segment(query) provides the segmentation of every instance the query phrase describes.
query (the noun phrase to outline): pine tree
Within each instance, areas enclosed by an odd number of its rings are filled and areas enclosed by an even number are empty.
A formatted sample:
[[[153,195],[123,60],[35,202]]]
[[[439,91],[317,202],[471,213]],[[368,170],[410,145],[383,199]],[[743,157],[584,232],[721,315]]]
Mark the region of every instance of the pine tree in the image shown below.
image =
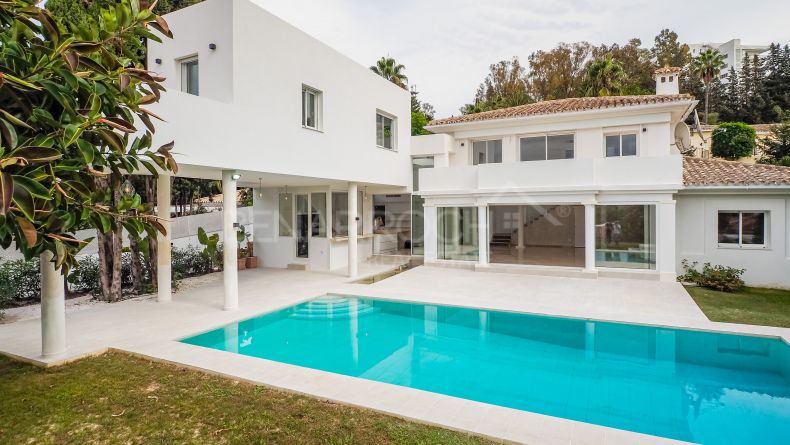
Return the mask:
[[[737,121],[741,113],[741,106],[742,106],[740,85],[741,83],[738,74],[732,66],[726,76],[726,82],[723,86],[718,107],[719,117],[719,121]]]
[[[772,108],[769,104],[767,97],[765,78],[765,67],[763,62],[758,55],[754,55],[751,65],[751,80],[752,84],[751,99],[752,108],[746,117],[745,121],[753,124],[758,123],[773,122],[771,115],[773,114]]]

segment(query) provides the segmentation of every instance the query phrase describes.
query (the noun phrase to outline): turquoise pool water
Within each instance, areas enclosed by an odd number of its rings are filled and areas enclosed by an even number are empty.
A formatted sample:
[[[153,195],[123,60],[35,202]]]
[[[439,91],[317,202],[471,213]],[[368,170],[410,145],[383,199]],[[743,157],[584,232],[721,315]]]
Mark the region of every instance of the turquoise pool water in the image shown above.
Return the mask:
[[[790,346],[775,339],[511,313],[346,297],[325,297],[185,339],[186,343],[488,403],[538,413],[703,444],[790,444]]]

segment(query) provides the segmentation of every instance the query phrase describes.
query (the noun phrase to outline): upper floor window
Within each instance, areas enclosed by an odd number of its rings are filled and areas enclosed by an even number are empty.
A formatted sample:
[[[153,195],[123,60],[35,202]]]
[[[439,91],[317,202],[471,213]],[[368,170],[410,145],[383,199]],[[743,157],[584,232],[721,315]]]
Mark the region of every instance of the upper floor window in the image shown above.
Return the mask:
[[[376,117],[376,142],[378,147],[393,150],[395,149],[395,139],[396,121],[394,117],[384,114],[381,112],[377,112]]]
[[[552,135],[524,137],[520,139],[520,161],[534,161],[564,159],[574,159],[574,134],[558,134]]]
[[[181,76],[181,90],[186,93],[198,96],[199,94],[199,66],[197,57],[191,57],[193,58],[184,59],[180,62]]]
[[[322,93],[319,91],[310,87],[302,85],[302,127],[318,130],[321,129],[322,119],[321,113],[322,111]]]
[[[616,134],[606,135],[605,139],[606,145],[606,157],[631,156],[637,156],[637,135],[634,133],[626,133],[624,134]]]
[[[767,212],[741,211],[720,211],[718,214],[718,242],[720,246],[743,247],[765,247],[767,243]]]
[[[502,163],[502,140],[473,141],[472,159],[473,165],[492,163]]]

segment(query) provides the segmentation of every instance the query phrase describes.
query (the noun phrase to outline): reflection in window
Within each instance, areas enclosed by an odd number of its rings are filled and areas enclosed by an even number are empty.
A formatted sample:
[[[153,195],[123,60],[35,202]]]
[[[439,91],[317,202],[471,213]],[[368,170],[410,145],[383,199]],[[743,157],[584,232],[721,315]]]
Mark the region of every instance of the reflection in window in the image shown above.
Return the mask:
[[[424,203],[425,199],[414,192],[412,195],[412,216],[411,220],[412,226],[411,241],[412,255],[424,255]],[[432,168],[434,165],[434,157],[416,157],[412,159],[413,189],[416,193],[419,189],[419,171],[424,168]]]
[[[393,118],[377,112],[376,117],[376,126],[377,146],[388,149],[394,149],[394,135],[395,127]]]
[[[279,196],[279,236],[292,236],[292,227],[293,213],[292,194],[280,193]]]
[[[327,197],[326,193],[311,193],[311,237],[326,237],[326,201]]]
[[[637,152],[637,135],[633,133],[626,134],[608,135],[606,137],[606,157],[632,156],[636,156]]]
[[[348,228],[349,224],[348,213],[348,192],[332,192],[332,237],[343,237],[348,236]],[[363,195],[359,191],[357,199],[357,215],[359,219],[357,226],[357,232],[360,236],[363,231]]]
[[[439,207],[437,211],[438,228],[437,233],[438,242],[437,249],[437,258],[445,260],[456,260],[477,261],[479,256],[477,212],[477,207]]]
[[[525,137],[520,139],[520,161],[526,161],[554,160],[561,159],[574,159],[574,134],[562,134],[545,136]]]
[[[307,128],[316,129],[320,129],[320,112],[321,92],[312,88],[303,85],[302,94],[302,125]]]
[[[735,246],[765,246],[766,242],[766,212],[751,212],[723,211],[718,213],[718,243],[722,245]]]
[[[490,140],[488,141],[477,141],[473,142],[473,165],[492,163],[502,163],[502,140]]]
[[[656,217],[654,205],[602,205],[596,207],[596,266],[601,267],[645,269],[656,269]]]
[[[181,61],[181,90],[186,93],[195,95],[199,95],[199,67],[197,58],[196,58]]]

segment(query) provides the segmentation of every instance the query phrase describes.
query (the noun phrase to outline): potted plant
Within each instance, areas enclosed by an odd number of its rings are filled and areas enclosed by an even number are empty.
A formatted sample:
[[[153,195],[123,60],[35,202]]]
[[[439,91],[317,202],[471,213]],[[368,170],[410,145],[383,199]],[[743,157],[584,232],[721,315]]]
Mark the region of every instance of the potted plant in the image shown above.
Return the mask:
[[[245,235],[247,247],[246,249],[247,253],[246,264],[246,268],[249,269],[257,268],[257,258],[254,254],[254,244],[251,238],[251,234],[245,230]]]
[[[247,237],[246,230],[244,226],[240,225],[237,231],[238,253],[237,257],[238,265],[238,270],[243,270],[247,268],[247,264],[248,250],[247,248],[242,247],[242,243]]]

